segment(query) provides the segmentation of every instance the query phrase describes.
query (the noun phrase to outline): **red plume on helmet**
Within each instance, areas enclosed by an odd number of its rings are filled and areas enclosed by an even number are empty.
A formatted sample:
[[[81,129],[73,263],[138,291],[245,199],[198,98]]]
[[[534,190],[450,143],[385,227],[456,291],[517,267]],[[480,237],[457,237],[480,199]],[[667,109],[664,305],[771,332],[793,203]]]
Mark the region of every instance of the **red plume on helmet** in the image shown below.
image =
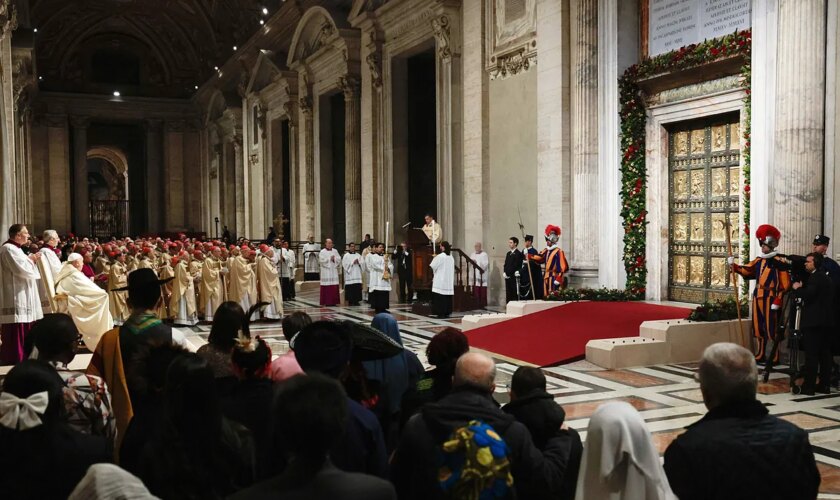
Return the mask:
[[[545,236],[547,236],[551,233],[554,232],[557,236],[561,236],[561,231],[560,227],[553,225],[547,225],[545,229]]]
[[[756,237],[760,243],[768,246],[774,248],[778,245],[781,237],[780,231],[772,225],[765,224],[758,227],[756,231]]]

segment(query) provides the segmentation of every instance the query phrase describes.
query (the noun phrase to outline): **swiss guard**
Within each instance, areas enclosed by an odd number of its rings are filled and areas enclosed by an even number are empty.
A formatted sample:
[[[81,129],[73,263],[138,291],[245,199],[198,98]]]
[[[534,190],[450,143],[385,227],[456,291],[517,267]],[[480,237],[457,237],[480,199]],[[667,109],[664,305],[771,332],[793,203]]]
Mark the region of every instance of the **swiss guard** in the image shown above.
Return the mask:
[[[564,279],[564,275],[568,270],[569,266],[564,253],[558,244],[561,230],[558,226],[548,225],[545,230],[545,235],[546,247],[538,255],[527,254],[526,259],[545,264],[543,279],[543,292],[545,298],[551,293],[565,287]]]
[[[760,362],[765,361],[767,343],[768,339],[775,339],[778,323],[780,319],[784,293],[791,289],[791,280],[788,261],[776,251],[781,235],[780,231],[772,225],[761,225],[756,232],[756,236],[761,246],[761,251],[756,258],[746,265],[739,265],[734,263],[734,257],[730,256],[728,260],[734,271],[748,280],[753,279],[757,282],[752,296],[753,316],[753,334],[757,342],[756,360]],[[779,360],[779,351],[777,348],[774,363]]]

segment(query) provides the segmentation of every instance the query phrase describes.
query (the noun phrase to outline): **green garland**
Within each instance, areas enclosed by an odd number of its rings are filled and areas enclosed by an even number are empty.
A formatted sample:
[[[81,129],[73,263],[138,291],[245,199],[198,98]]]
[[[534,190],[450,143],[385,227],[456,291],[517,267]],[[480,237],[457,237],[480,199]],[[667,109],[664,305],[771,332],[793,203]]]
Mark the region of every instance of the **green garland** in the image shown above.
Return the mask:
[[[647,224],[646,197],[645,131],[646,119],[645,103],[642,97],[638,82],[655,75],[687,69],[734,56],[744,57],[745,63],[741,70],[742,84],[746,91],[745,104],[744,148],[742,152],[744,208],[744,234],[741,258],[745,261],[749,255],[750,142],[751,98],[750,92],[751,58],[751,30],[744,30],[722,37],[686,46],[674,51],[643,60],[625,71],[618,83],[621,126],[620,136],[621,152],[621,188],[620,193],[622,204],[621,214],[624,228],[624,246],[623,261],[627,277],[626,289],[631,295],[644,298],[647,273],[646,260],[646,228]]]
[[[738,319],[738,312],[736,306],[736,302],[732,296],[723,300],[719,300],[712,302],[705,302],[697,307],[686,319],[693,321],[706,322]],[[741,312],[741,317],[747,318],[749,314],[749,306],[743,302],[740,304]]]
[[[640,300],[639,296],[627,290],[615,289],[610,289],[603,287],[598,289],[590,288],[582,288],[578,289],[572,288],[561,289],[553,292],[546,297],[546,300],[553,301],[579,301],[583,300],[592,301],[629,301]]]

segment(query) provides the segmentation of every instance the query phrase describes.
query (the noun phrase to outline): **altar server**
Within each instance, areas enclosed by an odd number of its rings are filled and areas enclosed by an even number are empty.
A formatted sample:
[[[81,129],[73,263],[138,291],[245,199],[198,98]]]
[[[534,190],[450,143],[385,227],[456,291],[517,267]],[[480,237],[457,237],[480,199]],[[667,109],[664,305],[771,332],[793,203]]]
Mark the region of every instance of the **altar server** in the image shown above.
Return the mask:
[[[24,224],[14,224],[8,229],[9,239],[0,246],[0,325],[0,365],[16,364],[23,359],[25,337],[31,329],[33,323],[44,316],[42,310],[38,289],[38,281],[41,277],[36,265],[40,257],[39,253],[26,256],[20,247],[29,240],[28,230]]]
[[[67,295],[68,312],[81,334],[86,346],[92,351],[95,349],[100,337],[114,326],[113,319],[110,312],[108,292],[99,287],[82,273],[83,257],[77,253],[71,253],[59,272],[55,283],[56,293]]]
[[[279,277],[277,268],[274,263],[274,249],[264,244],[260,246],[260,255],[257,256],[256,267],[259,301],[268,303],[268,305],[262,309],[262,317],[266,319],[282,319],[283,313],[282,295]]]
[[[393,265],[388,261],[386,265],[385,250],[385,246],[382,242],[374,244],[372,252],[367,256],[366,267],[369,273],[369,303],[376,313],[388,311],[391,288],[391,283],[390,278],[385,273],[386,266],[389,274],[393,272]]]
[[[276,251],[279,255],[278,266],[281,278],[281,287],[283,300],[290,300],[295,298],[295,289],[294,284],[296,265],[296,259],[294,251],[290,250],[288,246],[288,241],[281,241],[281,249]]]
[[[304,268],[304,281],[311,281],[318,280],[319,267],[319,253],[321,249],[320,244],[315,242],[312,234],[308,235],[308,242],[304,244],[302,248],[303,252]]]
[[[451,254],[451,244],[447,241],[442,241],[439,246],[439,252],[431,261],[430,266],[433,272],[432,295],[432,303],[433,313],[440,318],[448,318],[451,314],[453,305],[454,287],[454,260]]]
[[[342,267],[344,271],[345,279],[345,299],[348,305],[354,306],[358,306],[362,296],[362,275],[363,271],[361,255],[356,252],[356,244],[351,242],[348,246],[348,250],[342,258]]]

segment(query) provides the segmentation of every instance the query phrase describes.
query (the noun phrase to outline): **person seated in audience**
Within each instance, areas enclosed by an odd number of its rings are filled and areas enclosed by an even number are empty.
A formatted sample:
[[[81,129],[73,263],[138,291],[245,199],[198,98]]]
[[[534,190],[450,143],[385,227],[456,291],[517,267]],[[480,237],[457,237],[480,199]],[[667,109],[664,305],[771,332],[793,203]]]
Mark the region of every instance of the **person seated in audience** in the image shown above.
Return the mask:
[[[366,379],[378,382],[380,398],[375,410],[386,437],[387,448],[392,451],[397,442],[400,418],[400,410],[403,397],[417,382],[424,372],[423,366],[415,354],[408,350],[404,350],[400,353],[383,360],[367,361],[363,363]],[[371,326],[388,336],[392,340],[402,346],[398,323],[390,313],[379,313],[374,316]]]
[[[133,416],[121,440],[119,451],[119,464],[127,470],[134,473],[138,470],[141,452],[147,442],[160,436],[164,427],[163,394],[168,368],[175,359],[189,353],[183,348],[172,343],[143,347],[138,352],[134,368],[128,375],[130,385],[135,388],[135,397],[132,402]]]
[[[820,476],[807,432],[793,424],[769,414],[767,409],[756,397],[758,375],[754,355],[748,350],[733,343],[717,343],[706,348],[699,365],[699,383],[704,402],[709,411],[702,419],[688,427],[686,431],[670,444],[665,453],[665,470],[673,490],[681,500],[708,498],[757,498],[812,499],[817,497],[820,483]]]
[[[576,490],[576,499],[623,500],[677,500],[660,463],[658,451],[642,417],[634,407],[625,402],[612,402],[600,405],[590,420]]]
[[[270,370],[272,381],[280,382],[303,372],[295,357],[294,350],[290,347],[288,351],[280,355],[272,361]],[[291,345],[292,338],[305,327],[312,323],[310,316],[303,311],[297,311],[284,317],[282,321],[282,332],[287,342]]]
[[[375,415],[356,401],[346,397],[347,414],[344,434],[333,446],[330,451],[330,457],[337,467],[347,472],[360,472],[387,478],[387,459],[384,439],[381,427]],[[320,372],[337,380],[351,360],[353,346],[349,333],[341,323],[327,321],[317,321],[307,326],[295,337],[293,345],[297,361],[306,373]]]
[[[550,439],[543,453],[536,448],[526,427],[499,409],[492,397],[495,387],[496,366],[492,359],[482,354],[469,352],[460,357],[456,363],[452,392],[437,402],[428,404],[407,422],[392,460],[392,476],[401,499],[420,499],[441,498],[443,494],[438,482],[438,459],[444,442],[449,439],[453,432],[475,420],[491,426],[507,444],[517,498],[529,499],[556,494],[560,491],[567,465],[567,458],[561,442],[556,444],[557,438]]]
[[[432,338],[426,348],[426,356],[428,361],[434,368],[424,373],[413,389],[404,397],[402,405],[402,425],[423,406],[428,403],[438,401],[449,393],[452,387],[452,380],[456,362],[460,356],[469,351],[469,343],[467,337],[458,329],[451,327],[447,327]]]
[[[67,497],[91,465],[112,461],[112,451],[105,437],[83,434],[71,428],[62,416],[64,407],[62,379],[51,365],[44,361],[36,360],[26,360],[13,367],[3,381],[3,391],[0,395],[0,481],[0,497],[7,499],[62,499]]]
[[[45,314],[43,318],[35,323],[29,335],[33,341],[34,351],[32,357],[47,362],[54,367],[64,383],[64,400],[66,421],[71,427],[83,433],[103,436],[113,445],[116,429],[114,417],[111,407],[111,396],[106,383],[102,378],[79,371],[71,370],[67,367],[75,357],[75,350],[79,336],[79,332],[73,320],[66,314]]]
[[[155,499],[140,479],[116,465],[103,463],[90,466],[82,479],[69,496],[67,500],[151,500]]]
[[[272,406],[274,395],[274,386],[269,374],[271,359],[271,351],[266,342],[259,337],[253,339],[240,333],[231,355],[232,366],[238,380],[232,387],[230,393],[223,400],[223,412],[228,418],[241,424],[251,431],[255,443],[257,466],[257,479],[267,478],[274,472],[273,449],[273,429]]]
[[[127,303],[131,310],[131,314],[124,324],[107,332],[100,338],[86,372],[104,378],[111,392],[112,402],[117,428],[117,448],[133,415],[132,398],[135,390],[127,380],[132,377],[126,375],[133,370],[133,364],[138,357],[138,351],[148,346],[168,343],[187,347],[186,339],[181,332],[162,322],[154,311],[161,302],[161,286],[168,280],[159,280],[152,269],[142,268],[131,272],[128,276],[128,284],[126,288],[128,292]]]
[[[239,424],[231,421],[223,416],[212,370],[204,359],[192,353],[186,353],[173,359],[167,371],[163,397],[163,430],[143,445],[136,474],[153,494],[163,499],[203,498],[222,498],[252,484],[255,476],[254,445],[249,431]]]
[[[521,366],[513,374],[510,393],[511,402],[502,408],[504,412],[510,414],[527,427],[537,448],[544,451],[550,439],[557,437],[556,443],[563,443],[567,465],[559,498],[573,500],[583,448],[580,437],[576,430],[563,428],[565,413],[562,407],[554,401],[554,396],[546,392],[546,379],[542,370],[535,367]]]
[[[288,452],[289,464],[282,474],[241,491],[230,498],[237,500],[264,499],[280,498],[294,500],[397,500],[393,485],[383,479],[364,474],[344,472],[335,466],[330,459],[330,453],[341,439],[348,418],[347,397],[341,385],[331,377],[313,372],[306,375],[297,375],[280,385],[274,407],[275,427]]]

